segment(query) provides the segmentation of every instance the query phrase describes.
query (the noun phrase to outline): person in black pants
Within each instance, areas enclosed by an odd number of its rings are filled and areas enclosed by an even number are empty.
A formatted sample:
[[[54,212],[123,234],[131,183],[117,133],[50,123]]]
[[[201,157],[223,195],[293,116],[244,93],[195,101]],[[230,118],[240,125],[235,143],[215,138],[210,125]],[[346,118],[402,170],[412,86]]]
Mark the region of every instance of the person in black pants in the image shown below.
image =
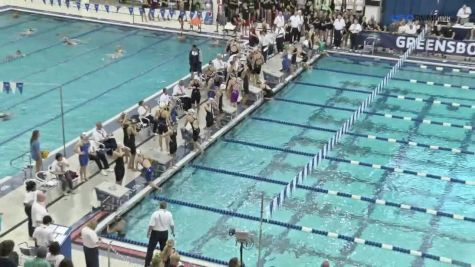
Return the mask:
[[[189,53],[189,58],[190,72],[192,73],[196,72],[199,74],[201,74],[201,67],[202,63],[201,56],[201,52],[196,45],[193,45],[191,50]]]
[[[107,172],[104,170],[110,170],[109,168],[109,164],[108,162],[105,154],[104,151],[100,150],[96,149],[98,148],[93,148],[89,154],[89,159],[95,161],[99,169],[103,175],[107,175]]]
[[[164,248],[168,239],[168,234],[169,228],[174,237],[174,223],[172,215],[167,209],[166,211],[167,203],[162,201],[159,206],[159,210],[154,212],[151,217],[147,234],[149,240],[146,257],[145,258],[145,267],[149,267],[153,256],[153,253],[158,243],[160,245],[160,249],[162,252]]]
[[[24,205],[24,209],[28,219],[28,232],[30,237],[32,237],[34,230],[32,218],[31,213],[31,208],[33,203],[36,199],[36,183],[33,181],[29,181],[27,182],[26,183],[26,190],[27,192],[25,196]]]

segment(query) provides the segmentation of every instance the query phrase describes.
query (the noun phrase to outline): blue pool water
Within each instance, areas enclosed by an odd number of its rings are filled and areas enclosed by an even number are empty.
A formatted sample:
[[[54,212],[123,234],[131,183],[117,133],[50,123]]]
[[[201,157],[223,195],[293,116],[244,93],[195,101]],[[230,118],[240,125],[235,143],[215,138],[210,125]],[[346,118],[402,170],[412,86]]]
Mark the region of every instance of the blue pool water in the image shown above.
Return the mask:
[[[315,65],[328,70],[311,70],[304,73],[280,93],[273,101],[269,101],[166,183],[162,197],[254,216],[260,216],[260,198],[263,193],[266,205],[284,187],[278,182],[288,182],[308,161],[310,157],[293,153],[261,148],[262,145],[315,154],[333,134],[328,132],[264,121],[263,118],[331,129],[337,129],[352,113],[325,107],[356,108],[367,95],[355,92],[298,84],[302,82],[369,91],[381,80],[364,75],[385,75],[390,63],[338,57],[325,57]],[[451,258],[475,264],[475,239],[472,234],[475,229],[475,223],[451,219],[408,210],[298,189],[272,217],[278,221],[356,237]],[[311,176],[304,181],[304,185],[328,189],[474,217],[475,213],[475,199],[472,186],[348,164],[326,159]],[[444,265],[436,261],[294,230],[264,223],[261,260],[265,266],[318,266],[323,259],[328,259],[336,266],[439,266]],[[472,181],[475,168],[474,155],[461,154],[346,135],[341,143],[330,153],[331,157],[365,162]],[[169,208],[175,217],[177,248],[184,251],[225,261],[239,254],[235,241],[227,234],[230,227],[251,231],[257,241],[259,222],[172,203]],[[369,115],[361,117],[351,132],[473,151],[472,131]],[[380,96],[368,111],[395,114],[462,124],[475,124],[475,114],[470,108],[458,108]],[[470,104],[475,98],[475,92],[392,80],[385,93]],[[157,201],[150,195],[126,215],[128,223],[127,239],[146,243],[147,224],[151,213],[157,208]],[[406,66],[396,77],[459,84],[473,84],[475,77],[465,73],[452,74]],[[244,261],[250,266],[256,266],[258,249],[244,250]],[[273,179],[278,184],[245,178],[246,174]],[[290,103],[282,100],[306,101],[327,106],[319,107]],[[224,174],[220,170],[238,172],[234,175]],[[339,73],[342,71],[358,73],[353,75]]]
[[[91,129],[97,121],[102,121],[107,119],[187,74],[188,70],[188,52],[192,44],[198,44],[202,51],[204,63],[213,58],[223,49],[209,46],[206,38],[188,37],[185,42],[179,42],[174,34],[63,19],[53,17],[19,13],[19,17],[14,18],[12,12],[2,12],[0,16],[0,59],[12,54],[19,49],[27,56],[11,62],[0,62],[0,80],[5,81],[20,81],[25,83],[23,94],[0,94],[0,112],[12,113],[12,118],[8,121],[0,121],[0,179],[5,176],[14,174],[19,171],[9,166],[9,160],[25,151],[29,150],[28,142],[33,129],[40,129],[42,149],[53,150],[61,145],[61,131],[59,85],[63,86],[64,100],[66,141],[76,138],[82,131]],[[123,57],[116,60],[110,60],[107,56],[120,44],[126,51]],[[82,43],[73,47],[65,45],[60,41],[63,36],[79,39]],[[19,34],[30,27],[37,29],[36,33],[28,38]]]

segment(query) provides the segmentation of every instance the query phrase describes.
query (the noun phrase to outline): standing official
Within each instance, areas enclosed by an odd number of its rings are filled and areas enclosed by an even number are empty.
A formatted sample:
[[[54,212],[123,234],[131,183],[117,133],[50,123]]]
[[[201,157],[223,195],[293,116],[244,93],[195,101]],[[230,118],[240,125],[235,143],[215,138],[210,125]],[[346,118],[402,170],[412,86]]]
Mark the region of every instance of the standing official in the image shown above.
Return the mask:
[[[147,234],[149,241],[147,252],[145,260],[145,267],[149,267],[153,256],[153,253],[158,243],[162,252],[165,247],[166,243],[168,239],[168,233],[170,229],[172,234],[175,237],[174,228],[174,223],[172,215],[170,211],[166,210],[167,206],[166,202],[162,201],[159,205],[159,210],[154,212],[151,217]]]

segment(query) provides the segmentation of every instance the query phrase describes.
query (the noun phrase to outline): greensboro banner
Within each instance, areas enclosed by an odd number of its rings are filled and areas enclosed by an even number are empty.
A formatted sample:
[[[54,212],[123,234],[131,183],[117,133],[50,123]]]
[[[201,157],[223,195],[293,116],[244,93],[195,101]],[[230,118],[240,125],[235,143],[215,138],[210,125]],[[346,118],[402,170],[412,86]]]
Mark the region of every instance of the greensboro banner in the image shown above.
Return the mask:
[[[419,52],[429,52],[465,56],[475,56],[475,41],[459,41],[451,39],[429,37],[421,40],[414,49]],[[366,31],[359,33],[356,40],[357,44],[362,46],[366,40],[375,39],[375,47],[381,47],[399,50],[405,50],[411,46],[411,44],[415,43],[417,36],[413,35],[402,35],[384,32],[379,32]]]

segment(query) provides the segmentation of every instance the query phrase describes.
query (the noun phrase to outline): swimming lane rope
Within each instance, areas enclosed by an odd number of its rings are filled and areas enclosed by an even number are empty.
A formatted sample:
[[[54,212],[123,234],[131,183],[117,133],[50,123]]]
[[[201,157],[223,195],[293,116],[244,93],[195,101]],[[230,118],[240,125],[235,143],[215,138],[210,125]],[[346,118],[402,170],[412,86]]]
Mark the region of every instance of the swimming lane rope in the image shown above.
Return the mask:
[[[264,222],[268,224],[283,227],[294,230],[337,239],[355,243],[397,252],[401,253],[434,260],[440,262],[466,267],[475,267],[475,265],[466,262],[432,254],[397,246],[390,244],[367,240],[357,237],[316,229],[309,227],[292,224],[270,219],[265,219]],[[228,210],[215,208],[203,205],[183,201],[160,196],[156,196],[155,199],[159,201],[165,201],[171,204],[193,208],[207,211],[223,215],[259,222],[260,217],[239,213]]]
[[[471,222],[475,222],[475,218],[453,213],[437,210],[430,208],[424,208],[408,204],[395,202],[382,199],[378,199],[368,196],[353,194],[346,192],[332,190],[317,186],[315,187],[304,185],[297,185],[297,188],[318,193],[336,196],[363,202],[373,203],[379,205],[397,208],[404,210],[424,213],[436,216],[445,217],[457,220],[462,220]],[[201,165],[193,164],[193,168],[210,172],[220,173],[225,175],[239,177],[247,179],[265,182],[280,185],[286,185],[286,182],[281,181],[269,178],[236,172],[223,169],[215,168]]]

